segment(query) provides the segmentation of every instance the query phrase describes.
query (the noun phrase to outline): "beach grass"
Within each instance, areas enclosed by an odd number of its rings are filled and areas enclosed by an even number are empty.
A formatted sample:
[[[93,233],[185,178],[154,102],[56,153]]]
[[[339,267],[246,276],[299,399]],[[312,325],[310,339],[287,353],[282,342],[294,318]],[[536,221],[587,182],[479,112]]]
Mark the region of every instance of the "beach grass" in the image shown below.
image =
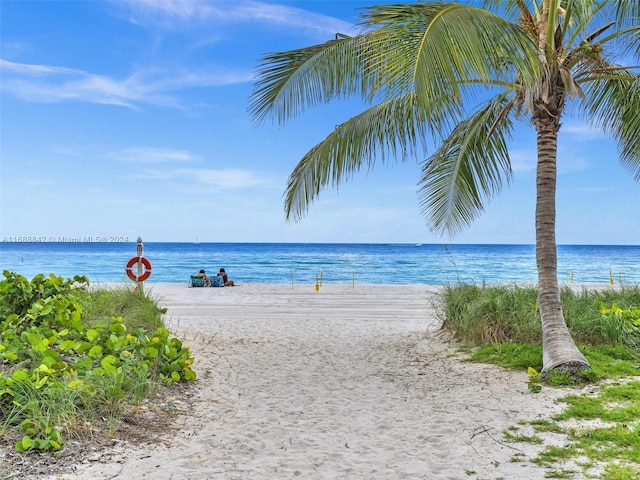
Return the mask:
[[[67,278],[39,275],[30,281],[19,275],[4,271],[5,278],[0,284],[0,324],[2,328],[0,347],[0,425],[1,443],[20,452],[41,451],[60,451],[65,442],[71,439],[112,438],[126,415],[156,393],[161,386],[196,378],[190,367],[193,360],[188,349],[177,339],[171,338],[163,322],[164,310],[158,307],[155,301],[137,291],[126,288],[90,291],[86,287],[89,281],[84,277]]]
[[[460,284],[445,286],[442,295],[442,328],[453,334],[456,339],[468,345],[476,346],[508,342],[519,343],[542,343],[542,333],[537,302],[537,291],[535,287]],[[610,310],[614,304],[621,309],[631,309],[640,307],[640,285],[624,285],[616,289],[577,289],[568,287],[561,288],[561,299],[566,322],[576,343],[584,345],[620,345],[636,348],[640,345],[640,326],[628,327],[628,319],[622,315],[605,315],[602,310]]]
[[[605,480],[630,480],[640,477],[640,381],[636,380],[640,375],[640,286],[623,286],[617,289],[595,290],[563,288],[561,295],[566,321],[577,344],[592,366],[578,379],[562,372],[551,372],[544,385],[577,388],[577,393],[558,399],[568,406],[550,420],[531,422],[532,434],[519,433],[518,427],[504,432],[505,442],[540,442],[539,432],[553,432],[566,437],[564,445],[545,445],[538,456],[528,460],[550,469],[572,459],[579,459],[579,470],[565,469],[549,470],[546,478],[601,478]],[[541,331],[535,289],[516,286],[489,286],[458,285],[445,287],[442,298],[443,327],[464,345],[470,361],[496,364],[509,369],[529,371],[530,377],[542,369]],[[528,384],[532,392],[540,391],[540,376]],[[586,421],[598,422],[592,426],[570,427],[571,422]],[[584,385],[590,385],[590,391],[584,392]],[[513,461],[524,461],[519,457]]]
[[[113,317],[124,317],[128,330],[144,329],[148,331],[153,331],[164,326],[162,316],[166,313],[166,309],[160,307],[147,296],[142,295],[127,287],[90,291],[90,299],[83,313],[83,322],[87,325],[94,325]]]

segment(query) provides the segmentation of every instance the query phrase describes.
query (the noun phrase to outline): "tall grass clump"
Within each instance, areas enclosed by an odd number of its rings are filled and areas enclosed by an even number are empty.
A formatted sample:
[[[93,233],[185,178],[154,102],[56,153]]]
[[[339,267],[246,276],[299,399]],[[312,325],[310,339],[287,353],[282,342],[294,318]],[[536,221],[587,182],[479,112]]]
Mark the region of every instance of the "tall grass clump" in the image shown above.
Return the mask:
[[[460,284],[446,286],[443,291],[440,310],[442,314],[443,328],[464,344],[471,346],[478,346],[508,342],[525,344],[540,343],[542,338],[536,287],[496,286]],[[593,346],[599,345],[622,346],[637,349],[640,344],[640,286],[633,285],[597,290],[561,288],[561,299],[566,322],[576,343]]]
[[[541,341],[541,327],[537,317],[536,289],[516,286],[506,287],[479,286],[467,284],[445,286],[443,297],[443,328],[453,334],[455,338],[470,346],[478,346],[491,343],[514,342],[524,341],[529,342]]]
[[[146,296],[130,288],[122,287],[108,290],[94,290],[89,295],[91,300],[87,303],[83,316],[83,322],[87,325],[93,325],[107,320],[113,317],[122,317],[129,330],[142,329],[153,331],[158,328],[164,326],[162,316],[167,310],[160,307]]]
[[[195,379],[190,349],[177,338],[171,338],[161,318],[165,310],[140,292],[123,289],[89,292],[87,278],[78,276],[69,279],[53,276],[36,275],[31,281],[20,275],[5,270],[0,286],[0,428],[3,440],[13,439],[19,452],[60,450],[68,436],[80,436],[87,425],[111,435],[129,410],[151,396],[159,386]]]

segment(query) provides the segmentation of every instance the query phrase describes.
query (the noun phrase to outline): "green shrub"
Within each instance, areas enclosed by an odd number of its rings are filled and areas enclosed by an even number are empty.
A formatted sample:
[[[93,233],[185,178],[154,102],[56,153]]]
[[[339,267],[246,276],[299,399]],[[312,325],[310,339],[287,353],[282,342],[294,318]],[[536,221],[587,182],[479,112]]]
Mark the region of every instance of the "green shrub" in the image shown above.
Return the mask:
[[[108,291],[89,293],[86,288],[89,283],[85,276],[66,280],[59,277],[38,275],[30,281],[19,275],[5,271],[0,286],[0,411],[4,419],[3,431],[18,429],[26,433],[16,444],[18,451],[60,449],[63,441],[62,432],[71,431],[81,418],[103,416],[117,421],[125,412],[128,405],[139,404],[158,382],[168,384],[195,379],[190,351],[176,338],[171,338],[161,319],[163,311],[151,300],[138,292]]]

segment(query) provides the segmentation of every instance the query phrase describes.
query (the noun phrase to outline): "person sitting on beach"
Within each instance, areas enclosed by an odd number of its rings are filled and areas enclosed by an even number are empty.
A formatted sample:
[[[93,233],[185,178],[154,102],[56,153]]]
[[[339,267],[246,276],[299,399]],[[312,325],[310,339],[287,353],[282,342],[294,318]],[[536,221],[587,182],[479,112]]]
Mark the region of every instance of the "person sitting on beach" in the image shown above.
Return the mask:
[[[210,280],[208,276],[206,274],[204,269],[201,269],[198,274],[198,276],[204,278],[205,286],[210,286]]]
[[[235,284],[233,280],[229,280],[224,268],[220,268],[218,275],[223,277],[224,286],[235,286]]]

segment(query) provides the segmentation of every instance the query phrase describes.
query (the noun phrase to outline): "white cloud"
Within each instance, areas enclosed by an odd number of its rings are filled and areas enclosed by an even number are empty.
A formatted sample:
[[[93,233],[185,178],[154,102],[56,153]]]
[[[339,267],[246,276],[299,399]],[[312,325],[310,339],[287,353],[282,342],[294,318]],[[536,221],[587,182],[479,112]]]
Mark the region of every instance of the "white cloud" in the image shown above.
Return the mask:
[[[559,150],[557,156],[557,164],[558,174],[567,174],[585,170],[591,167],[589,163],[583,156],[578,156],[571,151]],[[537,166],[537,152],[534,150],[512,150],[510,154],[512,169],[515,174],[522,173],[535,173]]]
[[[142,147],[134,147],[121,150],[122,151],[108,153],[106,157],[124,161],[133,162],[154,163],[177,162],[187,162],[200,160],[200,158],[186,151],[164,148]]]
[[[23,64],[0,59],[0,69],[3,79],[1,89],[21,99],[37,103],[52,103],[64,101],[81,101],[90,103],[109,104],[135,108],[141,104],[152,104],[169,107],[179,107],[178,102],[171,93],[195,87],[206,87],[230,85],[252,81],[252,71],[235,71],[218,68],[215,72],[182,70],[141,69],[121,80],[94,74],[81,70],[55,66]]]
[[[92,103],[111,104],[133,107],[135,103],[143,101],[153,101],[153,103],[165,103],[159,95],[144,91],[137,82],[128,80],[118,81],[109,78],[70,68],[42,65],[22,64],[1,60],[0,69],[3,75],[2,90],[6,91],[21,99],[38,103],[53,103],[63,101],[84,101]]]
[[[203,183],[217,187],[227,189],[238,189],[259,186],[268,186],[272,184],[271,180],[263,174],[251,171],[235,169],[180,169],[173,172],[176,174],[190,176],[195,178]]]
[[[134,173],[128,176],[132,178],[146,180],[170,180],[176,177],[175,176],[174,172],[170,170],[151,170],[147,169],[142,172]]]
[[[25,185],[31,188],[35,188],[52,185],[56,182],[51,178],[39,177],[24,177],[22,178],[15,178],[10,182],[14,185]]]
[[[205,185],[209,188],[213,187],[217,190],[236,190],[254,187],[265,187],[270,188],[274,187],[281,188],[282,186],[277,183],[272,176],[259,172],[236,169],[173,169],[151,170],[150,169],[131,175],[132,177],[147,180],[177,180],[181,185],[190,189],[194,188],[196,184]]]
[[[311,33],[321,33],[325,36],[337,33],[354,34],[354,28],[353,24],[332,17],[285,5],[258,1],[184,0],[129,0],[128,4],[131,9],[130,21],[137,24],[153,23],[168,29],[175,29],[179,27],[175,21],[190,21],[215,22],[227,24],[236,24],[248,22],[254,22],[269,26],[294,28]]]
[[[511,166],[514,173],[526,173],[530,172],[535,171],[537,162],[537,154],[535,150],[513,150],[509,152],[511,162]]]
[[[3,91],[16,97],[33,103],[82,102],[122,106],[136,110],[146,104],[175,108],[182,107],[177,93],[193,88],[217,87],[254,82],[253,66],[235,68],[222,65],[208,65],[206,69],[199,67],[191,69],[182,67],[148,68],[139,68],[120,78],[62,65],[32,64],[0,59],[0,71],[3,77],[0,87]],[[320,35],[324,38],[331,37],[337,32],[347,32],[353,27],[350,23],[324,15],[285,5],[253,1],[137,0],[130,0],[127,4],[136,23],[165,22],[173,29],[181,29],[193,35],[196,39],[192,46],[203,46],[226,38],[220,28],[223,24],[244,26],[248,23],[280,28],[294,28]],[[196,21],[201,23],[193,28]]]
[[[593,140],[597,140],[608,137],[600,130],[593,127],[587,124],[569,123],[568,124],[564,124],[560,130],[560,134],[565,133],[571,135],[575,141],[575,137],[579,137],[579,139],[584,141]]]
[[[21,64],[0,59],[0,69],[3,78],[0,88],[21,99],[37,103],[52,103],[66,101],[79,101],[122,106],[133,108],[144,103],[170,107],[178,107],[178,102],[170,93],[196,87],[222,86],[249,82],[253,79],[251,71],[233,71],[222,69],[218,71],[166,71],[158,69],[137,71],[123,80],[119,80],[71,68],[42,65]]]
[[[86,74],[80,70],[61,67],[56,67],[43,65],[23,64],[0,59],[0,68],[5,74],[13,72],[15,73],[36,76],[55,75]]]
[[[206,5],[202,3],[189,0],[130,0],[128,3],[137,15],[150,15],[155,14],[169,17],[188,18],[195,16],[205,16],[208,9]]]

